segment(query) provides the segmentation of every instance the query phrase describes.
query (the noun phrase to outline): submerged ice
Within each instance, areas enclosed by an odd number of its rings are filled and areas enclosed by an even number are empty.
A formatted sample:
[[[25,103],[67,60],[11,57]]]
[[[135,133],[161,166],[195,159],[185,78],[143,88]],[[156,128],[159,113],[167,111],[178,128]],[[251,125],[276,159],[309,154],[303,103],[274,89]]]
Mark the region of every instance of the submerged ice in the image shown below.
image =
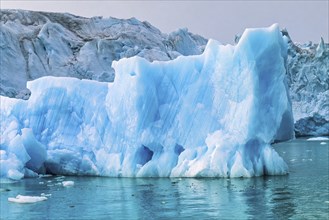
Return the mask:
[[[293,137],[293,119],[285,79],[286,44],[277,25],[262,29],[247,29],[236,46],[222,45],[213,40],[209,41],[203,54],[185,57],[181,56],[171,61],[158,61],[150,62],[140,57],[124,58],[112,64],[116,74],[114,82],[108,83],[57,77],[45,77],[29,82],[27,87],[33,92],[29,100],[18,100],[1,96],[1,144],[0,153],[1,177],[16,179],[41,173],[141,177],[233,177],[284,174],[288,171],[286,164],[270,145],[274,140],[285,140]]]

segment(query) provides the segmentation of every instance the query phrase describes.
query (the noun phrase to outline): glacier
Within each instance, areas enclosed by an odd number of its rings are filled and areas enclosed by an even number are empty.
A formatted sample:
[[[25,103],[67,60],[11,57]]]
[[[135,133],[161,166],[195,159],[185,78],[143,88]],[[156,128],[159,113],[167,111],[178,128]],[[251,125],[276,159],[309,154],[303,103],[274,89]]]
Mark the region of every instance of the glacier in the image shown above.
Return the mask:
[[[287,75],[290,97],[291,98],[295,124],[295,130],[296,136],[329,136],[329,44],[325,44],[322,37],[318,45],[311,42],[301,45],[293,43],[286,29],[283,33],[287,37],[288,41]]]
[[[28,82],[27,87],[32,92],[29,100],[17,99],[1,96],[0,112],[1,132],[0,155],[1,178],[17,179],[45,174],[84,175],[95,175],[117,177],[244,177],[285,174],[289,171],[287,165],[271,146],[272,142],[291,139],[294,135],[293,117],[286,76],[287,43],[289,39],[282,35],[277,24],[268,28],[246,29],[237,45],[222,45],[214,40],[209,40],[202,54],[190,56],[180,56],[173,60],[153,62],[138,56],[113,61],[112,67],[115,71],[115,78],[113,82],[100,82],[92,80],[47,76]]]
[[[0,10],[0,20],[1,24],[0,35],[1,42],[0,49],[1,54],[0,59],[1,66],[0,71],[0,95],[24,99],[28,99],[32,93],[26,88],[26,82],[45,76],[56,76],[73,77],[81,79],[90,79],[98,81],[113,82],[115,73],[111,65],[113,60],[118,60],[124,57],[141,56],[151,61],[156,60],[170,60],[182,55],[193,55],[202,53],[207,42],[203,37],[191,33],[186,29],[181,29],[169,34],[163,34],[156,28],[146,21],[142,22],[134,18],[124,19],[95,17],[87,18],[65,13],[38,12],[19,10]]]

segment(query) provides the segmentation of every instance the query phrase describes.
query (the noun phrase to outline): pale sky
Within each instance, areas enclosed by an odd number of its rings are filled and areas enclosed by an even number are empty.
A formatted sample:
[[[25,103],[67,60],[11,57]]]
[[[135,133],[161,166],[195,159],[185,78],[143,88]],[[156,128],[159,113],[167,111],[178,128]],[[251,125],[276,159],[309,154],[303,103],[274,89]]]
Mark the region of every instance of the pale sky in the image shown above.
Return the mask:
[[[157,1],[153,0],[135,1],[128,1],[124,0],[120,1],[90,1],[86,0],[82,1],[70,1],[66,0],[48,1],[35,0],[31,1],[0,0],[1,9],[24,9],[37,11],[68,12],[77,15],[88,17],[97,16],[123,18],[135,17],[140,20],[149,22],[163,32],[168,33],[177,29],[186,27],[193,33],[199,34],[207,38],[212,38],[224,43],[233,43],[235,34],[242,33],[245,28],[252,27],[262,27],[269,26],[274,23],[279,23],[280,27],[287,29],[293,41],[303,43],[310,40],[317,44],[322,36],[325,42],[329,42],[329,0],[304,0],[294,1],[290,0],[260,1],[197,1],[198,0],[190,1]]]

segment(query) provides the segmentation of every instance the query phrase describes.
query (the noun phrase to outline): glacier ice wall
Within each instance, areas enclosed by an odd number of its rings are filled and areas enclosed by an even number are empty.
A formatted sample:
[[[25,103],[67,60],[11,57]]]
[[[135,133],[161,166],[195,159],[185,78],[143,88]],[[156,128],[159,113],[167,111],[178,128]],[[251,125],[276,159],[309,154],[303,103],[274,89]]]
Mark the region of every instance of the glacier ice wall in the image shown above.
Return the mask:
[[[310,135],[317,136],[329,135],[329,44],[324,43],[322,38],[319,44],[313,44],[311,43],[302,45],[294,44],[285,30],[283,34],[287,36],[289,49],[288,51],[287,68],[287,76],[291,99],[295,123],[295,128],[296,136],[306,136]]]
[[[114,80],[114,71],[111,67],[112,60],[118,60],[124,57],[141,56],[151,61],[156,60],[171,60],[180,55],[190,55],[202,53],[207,40],[200,36],[189,33],[186,29],[179,30],[168,35],[164,34],[147,22],[141,22],[134,18],[128,19],[104,18],[100,17],[86,18],[68,14],[14,10],[0,10],[0,17],[1,28],[0,33],[0,61],[1,65],[0,72],[0,95],[25,99],[29,98],[30,92],[26,87],[26,82],[44,76],[61,76],[110,82]]]
[[[115,82],[110,83],[59,77],[45,77],[29,82],[27,87],[33,92],[29,100],[20,100],[1,96],[1,134],[0,157],[1,177],[16,179],[41,173],[135,177],[242,177],[282,174],[287,172],[286,164],[270,145],[275,140],[285,140],[293,137],[293,122],[291,108],[285,79],[287,48],[277,25],[268,28],[258,29],[247,29],[236,46],[222,45],[213,40],[209,41],[203,54],[191,56],[181,56],[171,61],[158,61],[150,62],[140,57],[124,58],[112,64],[116,74]]]

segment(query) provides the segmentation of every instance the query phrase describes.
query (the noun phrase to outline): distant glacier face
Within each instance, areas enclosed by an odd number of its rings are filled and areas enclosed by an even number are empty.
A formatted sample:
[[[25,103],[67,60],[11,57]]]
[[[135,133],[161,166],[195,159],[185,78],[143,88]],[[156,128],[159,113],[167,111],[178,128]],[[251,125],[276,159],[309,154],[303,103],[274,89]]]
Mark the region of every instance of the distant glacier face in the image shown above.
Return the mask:
[[[287,76],[295,123],[295,128],[296,136],[314,136],[329,135],[329,45],[324,43],[322,38],[319,44],[295,45],[290,39],[289,44],[287,67]]]
[[[32,94],[29,100],[20,100],[1,96],[0,116],[1,128],[1,143],[0,157],[1,177],[16,179],[41,173],[91,175],[122,177],[246,177],[252,176],[284,174],[288,172],[286,164],[270,145],[274,140],[286,140],[293,137],[293,119],[286,81],[285,63],[287,55],[287,39],[282,36],[277,24],[268,28],[258,29],[247,29],[236,46],[224,46],[210,39],[202,55],[181,56],[171,61],[158,61],[150,62],[140,57],[124,58],[112,64],[116,74],[115,81],[111,83],[60,77],[44,77],[27,83]]]
[[[90,79],[98,81],[112,82],[115,74],[111,65],[113,61],[126,57],[139,56],[151,61],[156,60],[171,60],[180,55],[193,55],[202,53],[207,42],[203,37],[190,33],[185,29],[181,29],[170,34],[164,34],[147,22],[142,22],[134,18],[128,19],[105,18],[99,17],[87,18],[75,16],[70,14],[38,12],[19,10],[0,10],[0,18],[1,26],[0,33],[1,45],[0,50],[2,55],[0,59],[1,64],[0,73],[1,77],[0,84],[0,95],[25,99],[29,98],[30,92],[26,87],[26,82],[45,76],[53,76],[72,77],[82,79]]]

